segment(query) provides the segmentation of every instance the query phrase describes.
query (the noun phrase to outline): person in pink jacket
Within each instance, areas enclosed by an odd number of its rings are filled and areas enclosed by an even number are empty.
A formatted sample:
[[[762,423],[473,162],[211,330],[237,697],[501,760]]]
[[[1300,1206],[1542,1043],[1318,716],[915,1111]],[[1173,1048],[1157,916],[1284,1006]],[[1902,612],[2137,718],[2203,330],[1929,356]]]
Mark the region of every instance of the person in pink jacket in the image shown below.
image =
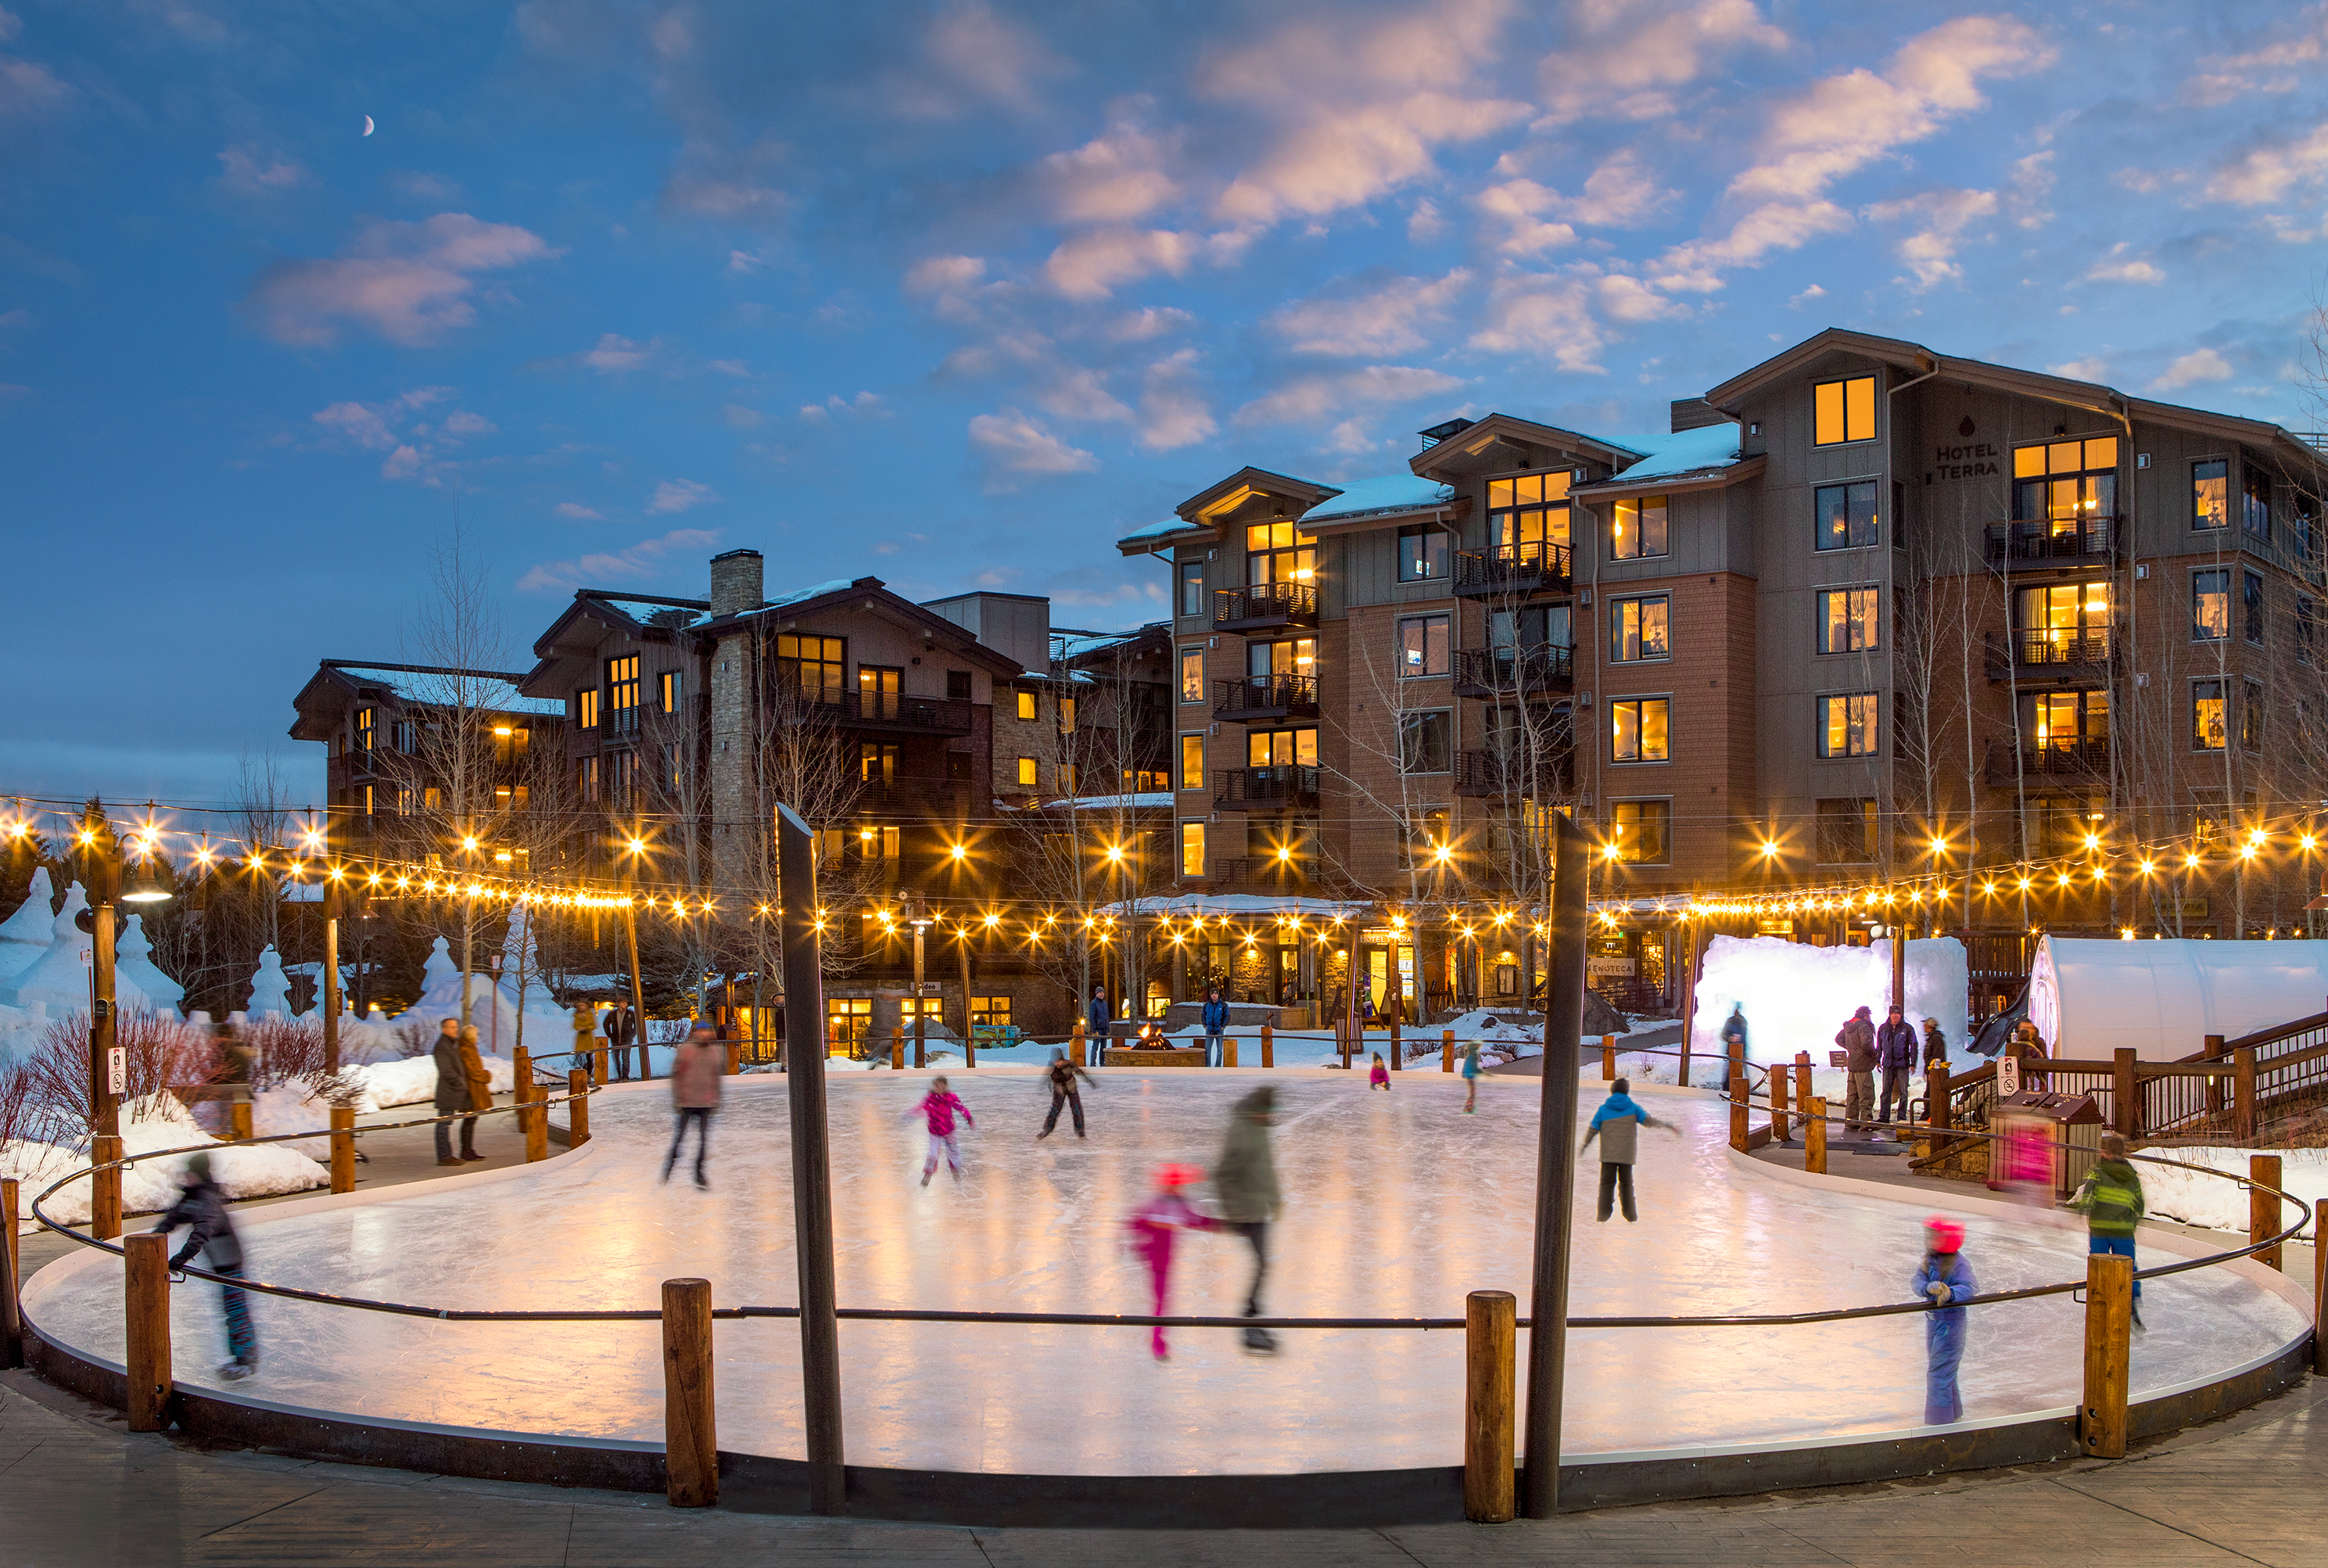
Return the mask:
[[[920,1184],[925,1188],[934,1176],[942,1150],[952,1175],[958,1183],[962,1169],[955,1127],[956,1116],[973,1129],[976,1122],[962,1101],[951,1092],[947,1078],[941,1076],[932,1079],[930,1092],[907,1115],[908,1119],[917,1113],[925,1117],[930,1138],[929,1150]]]
[[[688,1127],[692,1123],[699,1134],[693,1179],[699,1188],[709,1188],[706,1169],[709,1120],[719,1103],[726,1054],[709,1024],[698,1023],[676,1051],[670,1080],[675,1113],[674,1133],[661,1176],[666,1184],[678,1160]]]
[[[1164,1316],[1177,1230],[1220,1230],[1219,1223],[1196,1210],[1182,1195],[1183,1188],[1205,1174],[1193,1167],[1168,1162],[1155,1171],[1156,1192],[1131,1213],[1127,1221],[1129,1247],[1147,1263],[1150,1274],[1155,1316]],[[1151,1349],[1157,1360],[1169,1359],[1169,1347],[1162,1325],[1153,1326]]]

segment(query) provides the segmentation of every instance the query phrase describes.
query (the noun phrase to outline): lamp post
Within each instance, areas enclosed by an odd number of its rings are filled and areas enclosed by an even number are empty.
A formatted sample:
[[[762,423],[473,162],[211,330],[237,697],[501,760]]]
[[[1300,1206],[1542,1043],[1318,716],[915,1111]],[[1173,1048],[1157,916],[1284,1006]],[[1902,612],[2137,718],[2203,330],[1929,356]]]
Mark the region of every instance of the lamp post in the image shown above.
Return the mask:
[[[150,838],[141,840],[137,863],[125,881],[120,847],[97,801],[92,800],[86,811],[80,841],[88,853],[89,905],[76,918],[76,925],[91,935],[91,1017],[89,1065],[92,1166],[108,1164],[120,1158],[118,1100],[127,1088],[127,1064],[117,1039],[116,995],[117,902],[145,904],[166,900],[174,893]],[[116,1239],[121,1233],[121,1179],[118,1167],[97,1172],[92,1178],[92,1234],[104,1240]]]
[[[908,904],[908,922],[913,931],[914,981],[913,985],[914,1016],[913,1034],[915,1067],[925,1066],[924,987],[925,932],[932,922],[919,895],[914,895]]]

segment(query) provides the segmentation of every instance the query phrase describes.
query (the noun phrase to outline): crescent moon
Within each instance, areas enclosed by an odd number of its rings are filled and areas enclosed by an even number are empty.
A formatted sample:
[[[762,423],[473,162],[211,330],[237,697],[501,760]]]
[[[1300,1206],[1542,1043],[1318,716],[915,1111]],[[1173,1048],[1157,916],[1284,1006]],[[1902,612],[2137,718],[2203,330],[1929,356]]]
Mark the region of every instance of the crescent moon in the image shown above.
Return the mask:
[[[365,136],[370,136],[374,134],[375,125],[373,117],[368,115],[364,117],[363,127],[361,135]]]

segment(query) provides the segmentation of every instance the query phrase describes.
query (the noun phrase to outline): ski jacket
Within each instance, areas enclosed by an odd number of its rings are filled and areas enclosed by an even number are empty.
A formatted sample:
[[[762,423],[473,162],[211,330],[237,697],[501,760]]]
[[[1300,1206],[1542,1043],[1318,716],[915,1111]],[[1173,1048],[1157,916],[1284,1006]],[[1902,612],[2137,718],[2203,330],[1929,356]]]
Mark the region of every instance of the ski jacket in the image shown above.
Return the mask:
[[[936,1138],[953,1135],[956,1115],[967,1125],[974,1128],[975,1122],[963,1102],[950,1090],[943,1094],[931,1093],[914,1109],[925,1117],[929,1132]]]
[[[676,1108],[708,1109],[718,1107],[721,1096],[721,1082],[725,1066],[725,1047],[716,1043],[699,1044],[691,1040],[681,1044],[675,1053],[671,1080],[673,1103]]]
[[[1862,1009],[1860,1014],[1846,1021],[1835,1038],[1836,1045],[1843,1047],[1846,1054],[1846,1070],[1854,1072],[1873,1071],[1877,1065],[1873,1026]]]
[[[1052,1092],[1056,1094],[1075,1094],[1078,1093],[1077,1078],[1091,1082],[1090,1075],[1063,1056],[1052,1061],[1048,1066],[1047,1074]]]
[[[1229,1023],[1229,1009],[1225,1001],[1216,1000],[1205,1002],[1201,1014],[1201,1021],[1204,1031],[1208,1035],[1219,1034],[1225,1030]]]
[[[1961,1253],[1937,1254],[1927,1253],[1912,1281],[1912,1288],[1917,1297],[1929,1299],[1928,1286],[1937,1282],[1948,1287],[1948,1301],[1960,1301],[1979,1292],[1975,1274]],[[1947,1306],[1944,1301],[1942,1309],[1930,1314],[1936,1323],[1951,1327],[1959,1326],[1967,1317],[1966,1308]]]
[[[1270,1113],[1275,1101],[1268,1089],[1255,1091],[1239,1102],[1214,1172],[1215,1189],[1224,1219],[1235,1224],[1271,1220],[1281,1201],[1268,1126],[1262,1119]]]
[[[2131,1235],[2146,1209],[2141,1180],[2134,1167],[2126,1160],[2104,1158],[2094,1165],[2069,1206],[2087,1215],[2090,1233],[2106,1235]]]
[[[1611,1094],[1594,1113],[1582,1146],[1589,1147],[1597,1136],[1600,1140],[1602,1163],[1629,1165],[1636,1161],[1638,1128],[1643,1125],[1661,1125],[1626,1094]]]
[[[1912,1070],[1916,1063],[1916,1038],[1914,1029],[1903,1020],[1896,1025],[1887,1021],[1876,1030],[1875,1046],[1878,1066],[1885,1069]]]
[[[189,1228],[186,1240],[170,1260],[172,1269],[182,1269],[198,1253],[205,1253],[209,1267],[221,1271],[239,1269],[244,1259],[224,1199],[222,1189],[211,1182],[194,1182],[183,1189],[176,1202],[158,1218],[152,1230],[164,1235],[182,1224]]]

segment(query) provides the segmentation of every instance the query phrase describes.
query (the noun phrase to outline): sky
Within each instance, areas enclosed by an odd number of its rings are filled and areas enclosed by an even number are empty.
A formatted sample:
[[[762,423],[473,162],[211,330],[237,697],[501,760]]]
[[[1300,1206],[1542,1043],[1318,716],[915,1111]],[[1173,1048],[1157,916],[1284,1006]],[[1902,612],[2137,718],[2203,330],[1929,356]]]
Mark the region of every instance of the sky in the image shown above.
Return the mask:
[[[509,669],[579,586],[700,596],[711,553],[748,545],[766,553],[769,589],[871,574],[916,599],[983,587],[1051,596],[1056,624],[1118,627],[1164,614],[1164,568],[1119,558],[1112,542],[1246,463],[1328,483],[1403,470],[1421,427],[1497,408],[1610,437],[1664,428],[1667,406],[1832,325],[2311,429],[2323,426],[2304,378],[2328,193],[2328,6],[2185,0],[2013,7],[1676,0],[996,4],[446,3],[234,5],[221,0],[0,0],[0,525],[10,607],[1,618],[0,793],[220,803],[269,751],[302,796],[320,791],[321,747],[287,739],[292,698],[322,657],[419,661],[433,566],[456,534],[484,570]]]

